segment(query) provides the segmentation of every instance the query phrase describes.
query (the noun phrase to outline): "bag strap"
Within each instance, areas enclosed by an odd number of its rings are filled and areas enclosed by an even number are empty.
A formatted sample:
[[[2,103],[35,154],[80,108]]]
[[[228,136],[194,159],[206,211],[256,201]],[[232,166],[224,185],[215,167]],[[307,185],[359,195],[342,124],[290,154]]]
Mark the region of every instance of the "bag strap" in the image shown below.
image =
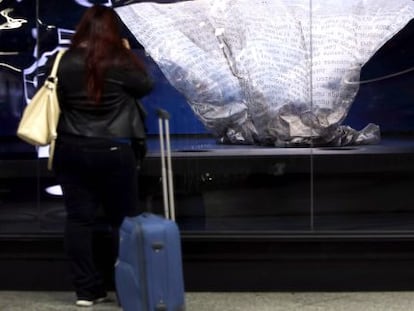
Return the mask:
[[[60,61],[63,55],[66,51],[66,49],[61,49],[63,50],[59,50],[54,62],[51,73],[50,72],[49,78],[53,79],[54,83],[56,83],[57,79],[57,72]],[[49,150],[49,158],[47,164],[47,166],[48,170],[52,170],[55,146],[56,137],[57,136],[53,137],[50,143]]]
[[[63,55],[66,51],[66,49],[62,49],[64,50],[59,50],[59,51],[56,57],[53,65],[52,70],[49,76],[50,77],[55,78],[57,74],[58,67],[61,59]]]

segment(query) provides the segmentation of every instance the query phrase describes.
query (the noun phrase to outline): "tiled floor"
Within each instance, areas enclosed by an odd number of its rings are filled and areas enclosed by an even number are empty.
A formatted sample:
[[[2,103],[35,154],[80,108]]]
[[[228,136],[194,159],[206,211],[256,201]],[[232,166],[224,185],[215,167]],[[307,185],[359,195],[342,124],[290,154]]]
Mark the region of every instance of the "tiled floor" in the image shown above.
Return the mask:
[[[414,310],[414,292],[368,292],[314,293],[310,292],[302,293],[269,293],[213,293],[204,292],[200,293],[186,293],[187,311],[332,311],[409,311]],[[73,293],[67,292],[20,292],[0,291],[0,311],[58,311],[81,310],[107,311],[112,310],[121,310],[113,298],[112,302],[96,305],[90,308],[78,308],[73,305]],[[114,298],[114,293],[109,295]]]

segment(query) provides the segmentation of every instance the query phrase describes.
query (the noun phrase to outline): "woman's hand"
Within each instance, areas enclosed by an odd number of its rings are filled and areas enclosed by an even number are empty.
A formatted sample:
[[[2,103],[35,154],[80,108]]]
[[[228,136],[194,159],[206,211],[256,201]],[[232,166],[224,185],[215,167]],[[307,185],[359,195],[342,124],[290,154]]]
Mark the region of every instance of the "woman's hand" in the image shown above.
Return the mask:
[[[123,45],[128,49],[131,49],[131,47],[128,40],[125,38],[123,38],[122,41]]]

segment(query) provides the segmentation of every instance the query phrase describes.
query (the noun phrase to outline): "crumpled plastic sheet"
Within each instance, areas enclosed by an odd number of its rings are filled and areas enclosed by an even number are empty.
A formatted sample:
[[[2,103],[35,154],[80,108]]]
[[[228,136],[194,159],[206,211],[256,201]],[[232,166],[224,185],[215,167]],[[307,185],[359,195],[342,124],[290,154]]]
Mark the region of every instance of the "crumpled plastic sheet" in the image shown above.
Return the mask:
[[[119,16],[156,63],[172,85],[185,96],[194,113],[213,134],[223,143],[272,145],[285,147],[315,145],[341,146],[378,143],[380,139],[380,127],[372,123],[359,131],[342,124],[348,113],[358,91],[361,67],[370,59],[379,48],[406,25],[414,16],[414,1],[410,0],[236,0],[197,0],[165,4],[149,3],[136,3],[116,8]]]

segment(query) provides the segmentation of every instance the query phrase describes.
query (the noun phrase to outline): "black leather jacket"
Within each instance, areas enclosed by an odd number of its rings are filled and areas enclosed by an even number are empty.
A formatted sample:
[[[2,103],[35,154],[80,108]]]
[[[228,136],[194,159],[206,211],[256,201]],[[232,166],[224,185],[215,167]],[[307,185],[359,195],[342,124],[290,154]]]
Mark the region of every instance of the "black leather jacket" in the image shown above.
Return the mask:
[[[58,96],[61,109],[61,114],[58,125],[58,135],[67,134],[90,137],[111,138],[145,138],[145,132],[139,109],[137,105],[137,99],[149,93],[152,88],[152,82],[148,76],[137,70],[121,68],[110,68],[106,74],[101,103],[97,104],[88,99],[86,87],[85,70],[85,60],[83,51],[79,49],[66,51],[62,58],[58,70]]]

